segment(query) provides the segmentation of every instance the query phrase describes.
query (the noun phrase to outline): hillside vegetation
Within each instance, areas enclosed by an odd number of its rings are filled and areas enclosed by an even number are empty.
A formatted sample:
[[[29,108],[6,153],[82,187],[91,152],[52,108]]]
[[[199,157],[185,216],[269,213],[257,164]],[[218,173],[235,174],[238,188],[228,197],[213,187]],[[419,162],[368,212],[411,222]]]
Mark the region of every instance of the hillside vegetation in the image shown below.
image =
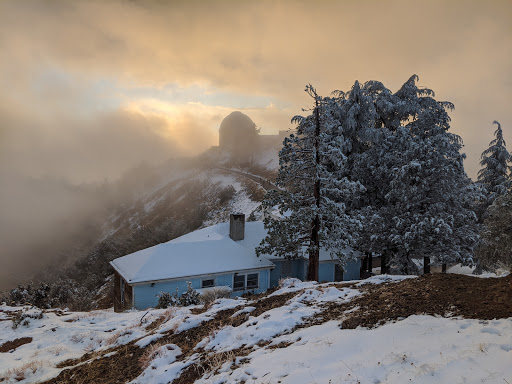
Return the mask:
[[[41,313],[29,308],[1,307],[0,336],[0,382],[88,383],[378,383],[383,382],[408,383],[471,382],[504,382],[512,380],[511,352],[512,276],[497,278],[481,278],[450,274],[435,274],[416,277],[381,275],[357,282],[320,284],[288,279],[276,291],[258,296],[230,299],[218,299],[213,305],[118,313],[107,310],[78,313],[63,311],[46,311]],[[12,327],[22,317],[22,322]]]

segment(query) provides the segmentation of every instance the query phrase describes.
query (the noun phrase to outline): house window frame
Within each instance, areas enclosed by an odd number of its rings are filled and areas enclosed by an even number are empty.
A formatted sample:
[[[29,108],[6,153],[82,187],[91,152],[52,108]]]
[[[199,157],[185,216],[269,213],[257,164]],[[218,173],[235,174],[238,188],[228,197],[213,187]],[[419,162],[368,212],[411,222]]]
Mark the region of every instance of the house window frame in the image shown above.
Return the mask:
[[[237,273],[236,272],[233,276],[233,281],[232,288],[235,293],[235,291],[239,291],[252,290],[259,289],[260,285],[259,286],[260,280],[260,274],[258,270],[257,272]],[[256,286],[254,286],[248,287],[247,284],[248,276],[251,275],[256,275]],[[235,287],[235,278],[238,277],[242,277],[243,275],[244,281],[243,287],[239,288]]]
[[[246,276],[245,274],[241,274],[235,273],[233,276],[233,283],[232,288],[233,286],[233,291],[244,291],[246,286]],[[241,288],[237,288],[235,284],[235,279],[243,276],[244,277],[243,282],[243,284]]]
[[[201,279],[201,289],[210,288],[215,287],[216,285],[216,281],[215,277],[207,278],[205,278]],[[204,282],[206,282],[207,281],[212,281],[212,285],[204,286]]]

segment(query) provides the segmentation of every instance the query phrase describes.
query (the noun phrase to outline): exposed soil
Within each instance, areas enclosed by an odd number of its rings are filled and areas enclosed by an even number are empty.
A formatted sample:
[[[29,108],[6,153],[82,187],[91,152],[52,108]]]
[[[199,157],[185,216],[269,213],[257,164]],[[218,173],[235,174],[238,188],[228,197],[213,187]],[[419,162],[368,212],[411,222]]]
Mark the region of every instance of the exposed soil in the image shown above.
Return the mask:
[[[414,314],[426,314],[444,316],[457,316],[476,319],[512,318],[512,277],[485,279],[467,276],[447,274],[432,274],[396,283],[384,283],[380,285],[366,284],[356,287],[356,283],[345,283],[337,284],[338,288],[349,287],[361,290],[364,294],[344,304],[327,303],[322,312],[297,328],[320,324],[330,320],[341,320],[341,328],[375,327],[390,321],[396,321]],[[232,316],[240,307],[218,312],[215,318],[189,330],[176,334],[171,331],[156,343],[178,345],[183,352],[177,360],[188,359],[193,353],[198,353],[198,360],[186,368],[172,384],[191,384],[208,372],[214,372],[224,363],[238,357],[249,355],[252,349],[243,347],[230,353],[209,354],[200,349],[194,350],[198,342],[220,328],[230,325],[236,327],[245,322],[248,316],[258,316],[269,310],[283,305],[301,291],[269,297],[264,295],[251,297],[254,301],[251,305],[257,308],[253,312]],[[69,360],[60,366],[72,366],[62,371],[59,376],[45,383],[127,383],[142,374],[143,367],[137,362],[146,349],[137,347],[134,342],[97,353],[89,353],[76,360]],[[288,346],[284,343],[273,348],[279,348]],[[106,357],[104,355],[113,351],[117,353]]]
[[[336,319],[342,320],[342,328],[373,327],[383,324],[391,320],[396,320],[413,315],[424,314],[444,316],[460,316],[466,318],[487,320],[491,319],[512,317],[512,275],[502,278],[479,278],[470,276],[451,274],[428,274],[415,279],[408,279],[401,282],[377,285],[367,284],[360,287],[366,293],[348,303],[340,305],[329,303],[321,315],[321,319],[314,320],[315,323]],[[354,310],[346,315],[344,311]]]
[[[100,356],[96,353],[89,353],[78,359],[65,361],[60,366],[72,366],[71,368],[65,369],[56,377],[43,383],[51,384],[78,383],[93,383],[98,384],[125,383],[131,381],[140,375],[143,371],[142,367],[138,362],[145,350],[135,345],[136,340],[128,344],[102,351],[103,355],[112,352],[116,352],[115,354],[105,357]],[[182,360],[197,352],[194,348],[200,341],[215,330],[228,325],[236,326],[244,321],[246,314],[234,317],[231,316],[241,308],[239,307],[218,312],[213,320],[203,322],[197,327],[175,334],[171,332],[166,336],[158,341],[158,343],[178,345],[182,351],[182,355],[178,356],[178,360]],[[253,313],[262,313],[270,309],[284,305],[288,300],[298,293],[297,292],[269,297],[264,297],[251,304],[257,308]],[[192,383],[202,376],[202,372],[211,364],[202,357],[197,363],[184,370],[183,374],[173,383]],[[224,357],[229,359],[229,354]]]
[[[21,338],[18,338],[14,340],[5,342],[1,345],[0,346],[0,353],[5,353],[15,349],[22,345],[32,342],[32,337],[25,337]]]

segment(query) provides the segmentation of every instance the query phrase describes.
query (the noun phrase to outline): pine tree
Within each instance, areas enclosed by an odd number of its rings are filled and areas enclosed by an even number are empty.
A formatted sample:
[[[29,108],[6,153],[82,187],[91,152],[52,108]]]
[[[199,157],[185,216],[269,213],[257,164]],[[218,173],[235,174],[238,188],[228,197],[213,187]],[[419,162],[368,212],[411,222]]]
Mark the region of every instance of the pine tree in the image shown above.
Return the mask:
[[[286,140],[280,155],[280,168],[277,183],[283,190],[270,192],[263,203],[267,207],[278,206],[284,219],[278,220],[267,218],[265,224],[269,234],[257,251],[288,257],[298,257],[303,247],[310,253],[310,279],[315,279],[318,250],[322,247],[346,261],[346,257],[336,253],[343,248],[353,245],[359,251],[379,253],[398,273],[418,273],[413,259],[423,258],[427,262],[442,263],[458,261],[470,262],[474,245],[478,238],[474,202],[478,200],[478,191],[464,172],[461,137],[449,132],[451,120],[446,110],[453,109],[452,103],[436,101],[433,90],[416,86],[418,78],[415,74],[394,94],[380,82],[370,81],[361,86],[357,81],[348,93],[337,91],[332,98],[320,98],[312,88],[307,89],[316,102],[313,113],[305,118],[297,117],[297,133]]]
[[[476,255],[484,268],[489,269],[493,269],[502,266],[512,269],[512,254],[510,251],[512,248],[512,193],[510,190],[503,195],[499,196],[489,208],[489,213],[484,222],[484,229],[482,232],[482,245],[476,250]]]
[[[267,253],[290,258],[300,257],[304,248],[309,257],[308,280],[318,280],[319,252],[321,247],[327,249],[333,257],[338,257],[345,263],[351,256],[340,252],[354,241],[352,235],[358,222],[347,215],[345,205],[341,202],[349,200],[349,196],[360,188],[359,183],[352,183],[344,176],[348,149],[346,138],[341,131],[338,114],[343,97],[327,98],[319,97],[312,86],[308,85],[305,90],[314,100],[315,105],[312,114],[306,117],[296,116],[291,121],[298,123],[296,132],[285,139],[283,148],[280,152],[280,167],[276,181],[281,190],[269,191],[263,203],[265,208],[278,207],[283,219],[278,220],[269,216],[264,220],[268,235],[257,250],[258,254]]]
[[[476,198],[469,179],[463,169],[462,141],[460,137],[449,132],[450,119],[446,110],[454,107],[451,103],[435,101],[433,90],[416,87],[417,76],[413,76],[392,96],[387,92],[381,92],[375,97],[376,111],[382,126],[382,139],[365,152],[358,156],[353,180],[358,179],[366,188],[365,201],[369,204],[361,208],[365,228],[360,249],[377,252],[389,258],[394,270],[401,273],[418,273],[412,259],[423,258],[428,261],[432,258],[434,262],[470,261],[473,247],[477,239],[476,217],[471,204]]]
[[[499,196],[504,194],[511,185],[510,175],[511,167],[511,156],[507,150],[500,123],[497,120],[492,123],[497,125],[497,129],[494,133],[495,139],[489,143],[489,147],[482,154],[480,164],[482,168],[478,173],[478,182],[482,184],[486,189],[488,196],[488,206]]]

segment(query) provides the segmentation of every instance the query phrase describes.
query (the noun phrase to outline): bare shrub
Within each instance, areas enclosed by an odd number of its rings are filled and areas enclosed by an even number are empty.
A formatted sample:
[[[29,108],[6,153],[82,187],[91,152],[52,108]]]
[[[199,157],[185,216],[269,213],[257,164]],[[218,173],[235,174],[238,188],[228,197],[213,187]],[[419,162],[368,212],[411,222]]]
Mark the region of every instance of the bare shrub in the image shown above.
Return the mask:
[[[295,287],[296,284],[301,282],[300,280],[296,278],[287,277],[285,278],[281,278],[278,282],[278,287],[280,288],[284,288],[288,287],[291,288]]]
[[[224,287],[211,287],[213,288],[204,289],[201,294],[199,299],[202,304],[206,307],[210,307],[214,301],[220,298],[229,298],[232,292],[228,288]]]

